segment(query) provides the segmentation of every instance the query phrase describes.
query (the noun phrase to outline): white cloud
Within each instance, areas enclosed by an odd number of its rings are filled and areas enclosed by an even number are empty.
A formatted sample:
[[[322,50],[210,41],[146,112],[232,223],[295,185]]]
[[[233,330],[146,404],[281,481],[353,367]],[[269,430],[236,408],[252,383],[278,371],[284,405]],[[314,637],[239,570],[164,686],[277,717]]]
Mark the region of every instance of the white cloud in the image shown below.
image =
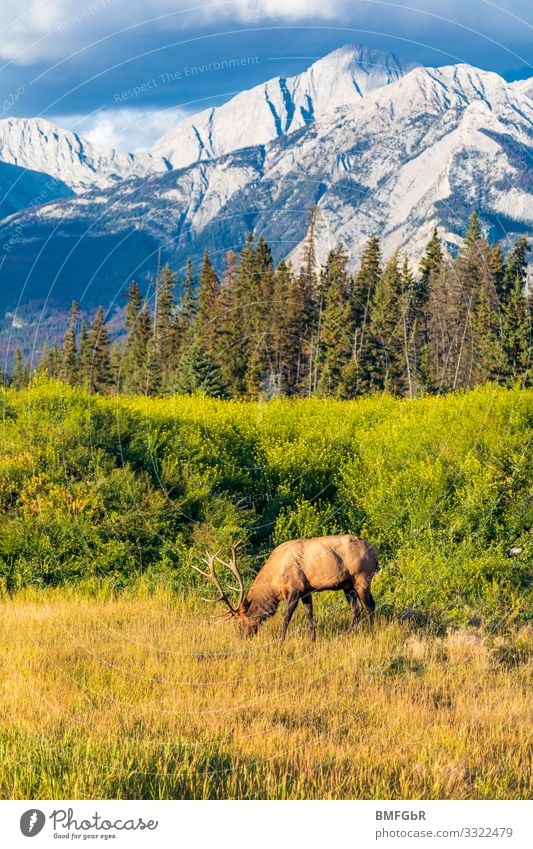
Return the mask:
[[[183,119],[186,113],[179,109],[159,110],[148,110],[124,108],[99,111],[90,115],[55,115],[49,118],[53,123],[77,133],[95,144],[131,152],[148,149],[159,138]]]
[[[15,3],[4,0],[0,7],[0,57],[24,64],[40,59],[61,59],[80,48],[95,43],[120,30],[136,25],[157,27],[167,31],[182,31],[194,25],[230,20],[259,22],[274,19],[289,21],[330,20],[376,26],[383,32],[391,32],[399,25],[409,29],[413,35],[436,26],[436,15],[499,37],[504,45],[510,33],[519,38],[527,38],[528,26],[521,25],[517,18],[527,21],[531,17],[529,0],[411,0],[294,0],[166,0],[19,0]]]

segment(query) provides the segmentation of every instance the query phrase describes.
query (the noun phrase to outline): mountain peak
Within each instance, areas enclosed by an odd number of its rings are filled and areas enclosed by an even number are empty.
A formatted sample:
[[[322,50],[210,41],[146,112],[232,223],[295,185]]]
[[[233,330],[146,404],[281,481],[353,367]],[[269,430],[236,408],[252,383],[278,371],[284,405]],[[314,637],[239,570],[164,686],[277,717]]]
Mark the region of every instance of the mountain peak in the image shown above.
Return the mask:
[[[348,43],[332,51],[315,61],[311,67],[334,64],[350,68],[359,68],[371,73],[377,69],[385,70],[392,75],[401,76],[404,72],[404,68],[394,53],[379,51],[358,43]]]
[[[167,169],[163,162],[147,155],[136,157],[130,153],[119,151],[90,142],[71,131],[63,129],[43,118],[10,118],[0,119],[0,161],[12,165],[50,175],[68,186],[78,194],[93,188],[106,188],[129,176],[142,176]]]
[[[373,50],[357,44],[348,44],[315,61],[311,66],[300,74],[290,77],[277,77],[240,93],[219,107],[207,109],[184,120],[155,144],[151,151],[170,162],[173,168],[182,168],[200,160],[211,159],[242,148],[265,144],[302,128],[339,107],[352,105],[370,93],[401,78],[405,71],[394,55]],[[242,121],[242,115],[254,115],[254,121]]]

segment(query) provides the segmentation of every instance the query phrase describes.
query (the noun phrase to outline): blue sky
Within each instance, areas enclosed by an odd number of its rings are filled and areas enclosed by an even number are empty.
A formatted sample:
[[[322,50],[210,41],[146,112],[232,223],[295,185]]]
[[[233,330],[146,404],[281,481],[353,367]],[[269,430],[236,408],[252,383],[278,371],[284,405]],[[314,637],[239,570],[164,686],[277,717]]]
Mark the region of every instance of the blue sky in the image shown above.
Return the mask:
[[[533,17],[527,0],[403,0],[235,0],[217,3],[193,0],[20,0],[16,3],[1,3],[0,16],[1,117],[39,115],[83,134],[96,141],[134,150],[148,146],[187,113],[221,102],[236,92],[274,76],[297,74],[315,59],[350,41],[393,52],[404,61],[435,65],[466,62],[495,71],[511,79],[531,76],[533,60]],[[238,58],[254,59],[243,66],[219,70],[215,63]]]

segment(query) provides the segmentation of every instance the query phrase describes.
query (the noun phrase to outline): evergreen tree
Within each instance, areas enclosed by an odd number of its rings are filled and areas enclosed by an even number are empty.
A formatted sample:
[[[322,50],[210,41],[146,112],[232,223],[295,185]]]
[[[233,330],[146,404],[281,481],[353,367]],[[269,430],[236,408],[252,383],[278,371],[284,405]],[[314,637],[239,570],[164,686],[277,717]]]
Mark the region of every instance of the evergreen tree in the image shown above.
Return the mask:
[[[305,362],[308,338],[306,337],[307,323],[306,294],[301,275],[295,275],[290,264],[282,260],[274,273],[274,292],[271,304],[268,351],[267,386],[264,393],[268,396],[294,395],[300,391],[307,394],[306,382],[308,377]]]
[[[375,380],[370,373],[376,369],[375,351],[376,339],[371,339],[369,331],[372,305],[374,301],[376,290],[382,274],[382,263],[380,243],[378,237],[371,237],[364,248],[359,269],[354,279],[351,300],[351,323],[353,327],[351,362],[345,369],[344,376],[344,393],[348,397],[354,397],[368,391],[370,386],[374,385]]]
[[[482,238],[479,219],[477,212],[473,211],[470,216],[469,221],[469,225],[464,240],[464,247],[469,248],[476,244]]]
[[[322,274],[321,287],[324,293],[324,306],[319,339],[320,361],[317,391],[322,395],[338,395],[343,393],[343,371],[351,359],[353,336],[352,313],[350,299],[352,282],[348,270],[348,257],[343,246],[339,246],[330,252]]]
[[[115,394],[120,394],[123,389],[122,358],[122,351],[118,344],[114,343],[111,348],[110,357],[111,388]]]
[[[382,390],[401,395],[408,391],[408,380],[405,348],[408,344],[407,332],[408,292],[404,291],[405,277],[400,268],[398,251],[388,262],[379,280],[373,296],[367,346],[366,363],[367,372],[363,377],[366,388],[373,390]]]
[[[529,247],[528,241],[526,237],[521,237],[514,245],[506,261],[502,277],[501,289],[499,293],[501,306],[504,307],[508,299],[514,296],[516,292],[516,284],[522,287],[523,294],[526,289]]]
[[[531,310],[526,293],[527,279],[527,260],[529,249],[527,239],[521,238],[515,245],[506,263],[504,277],[505,281],[502,323],[502,377],[509,385],[518,382],[524,385],[531,385],[530,364],[532,338],[531,325]]]
[[[189,328],[193,325],[198,306],[196,294],[196,284],[193,266],[190,258],[188,258],[186,264],[186,274],[183,286],[183,296],[180,303],[181,331],[181,336],[185,337]]]
[[[324,294],[320,289],[316,251],[316,230],[320,214],[319,204],[313,204],[310,209],[308,225],[301,266],[297,283],[298,299],[302,299],[304,314],[300,337],[301,341],[297,371],[297,383],[303,393],[309,396],[315,393],[318,385],[320,352],[319,351],[319,339],[324,303]]]
[[[78,380],[78,362],[76,341],[77,335],[77,326],[79,319],[79,306],[74,300],[71,305],[69,326],[64,336],[60,374],[61,380],[73,386],[77,384]]]
[[[503,255],[499,244],[491,246],[488,257],[488,262],[494,281],[498,303],[502,306],[505,299],[504,290],[504,286],[505,264]]]
[[[48,369],[49,347],[45,341],[42,346],[40,357],[37,365],[36,372],[38,374],[48,374]]]
[[[14,362],[11,378],[11,385],[16,389],[21,389],[26,385],[25,381],[24,364],[21,350],[19,346],[17,346],[15,351]]]
[[[234,349],[236,323],[234,313],[235,297],[239,267],[238,255],[231,249],[226,252],[225,263],[225,268],[222,279],[219,297],[219,325],[217,329],[217,354],[224,382],[233,397],[233,391],[235,370]]]
[[[238,396],[246,394],[247,388],[247,374],[252,346],[251,322],[254,306],[254,301],[257,297],[257,276],[255,270],[254,236],[250,232],[241,253],[237,274],[232,287],[231,306],[227,315],[225,336],[226,356],[226,370],[229,380],[229,387],[232,394]]]
[[[152,395],[168,387],[172,373],[177,361],[177,353],[175,349],[175,311],[174,290],[176,283],[176,276],[171,270],[167,263],[158,273],[155,283],[154,312],[153,319],[153,349],[149,354],[149,370],[153,387]],[[157,370],[157,379],[154,377]]]
[[[146,304],[139,315],[137,331],[132,341],[131,354],[135,377],[135,382],[132,388],[132,392],[151,395],[156,394],[160,385],[160,374],[157,367],[158,361],[155,356],[153,340],[153,328],[152,317]]]
[[[260,237],[256,246],[253,257],[254,279],[250,289],[250,307],[248,313],[250,349],[248,366],[246,373],[246,390],[249,395],[256,397],[262,393],[265,387],[265,382],[270,371],[271,356],[270,345],[270,330],[275,281],[271,251],[263,237]]]
[[[108,332],[106,327],[104,310],[101,306],[97,311],[88,333],[84,380],[89,393],[108,393],[112,387],[112,375],[110,357],[110,345]]]
[[[194,322],[194,331],[192,335],[193,339],[199,341],[202,346],[212,354],[218,349],[218,330],[220,323],[220,297],[221,289],[220,282],[210,259],[207,249],[204,254],[200,275],[198,295],[198,304]]]
[[[451,312],[454,335],[450,352],[453,365],[453,379],[449,388],[466,388],[485,379],[493,373],[495,363],[498,359],[498,327],[495,318],[498,303],[495,280],[490,261],[490,247],[481,234],[478,217],[475,212],[471,214],[469,226],[462,246],[453,267],[452,282],[448,308]]]
[[[121,370],[121,387],[125,393],[140,391],[143,381],[143,373],[146,363],[146,348],[143,354],[143,359],[140,363],[135,354],[139,343],[140,325],[140,317],[143,306],[142,294],[137,283],[132,280],[128,290],[124,324],[127,334],[123,345]]]
[[[414,345],[414,370],[415,392],[435,390],[437,384],[435,367],[431,357],[431,349],[430,334],[432,297],[437,286],[442,282],[445,272],[445,258],[436,226],[427,245],[419,266],[418,281],[415,281],[413,295],[410,300],[410,325],[412,329]]]
[[[212,357],[199,342],[195,341],[185,352],[179,366],[175,388],[178,393],[191,394],[198,392],[210,397],[228,397],[220,369]]]
[[[86,389],[88,388],[88,376],[90,368],[90,360],[89,337],[87,327],[85,320],[82,320],[80,328],[79,349],[77,367],[78,379],[81,385]],[[48,372],[50,375],[49,367],[47,367]]]

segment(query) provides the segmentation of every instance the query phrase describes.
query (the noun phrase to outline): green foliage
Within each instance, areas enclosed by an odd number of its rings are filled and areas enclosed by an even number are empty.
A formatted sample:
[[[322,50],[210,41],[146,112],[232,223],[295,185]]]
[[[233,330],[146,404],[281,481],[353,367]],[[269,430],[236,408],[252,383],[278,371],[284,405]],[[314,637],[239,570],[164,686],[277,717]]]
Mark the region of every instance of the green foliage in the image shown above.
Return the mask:
[[[275,400],[268,403],[225,401],[201,395],[150,399],[141,397],[103,398],[40,376],[26,390],[3,390],[3,452],[0,467],[0,583],[10,592],[31,583],[40,586],[104,580],[119,589],[147,574],[152,585],[164,580],[177,589],[197,582],[190,565],[208,550],[227,549],[236,539],[243,539],[242,561],[249,577],[275,545],[286,539],[340,532],[354,532],[379,545],[383,569],[375,579],[375,594],[381,610],[396,615],[411,614],[439,625],[481,621],[494,629],[528,617],[531,609],[531,450],[532,392],[524,389],[507,390],[493,386],[443,397],[403,400],[384,395],[352,401],[325,399]],[[516,558],[508,555],[513,545],[524,549]]]

